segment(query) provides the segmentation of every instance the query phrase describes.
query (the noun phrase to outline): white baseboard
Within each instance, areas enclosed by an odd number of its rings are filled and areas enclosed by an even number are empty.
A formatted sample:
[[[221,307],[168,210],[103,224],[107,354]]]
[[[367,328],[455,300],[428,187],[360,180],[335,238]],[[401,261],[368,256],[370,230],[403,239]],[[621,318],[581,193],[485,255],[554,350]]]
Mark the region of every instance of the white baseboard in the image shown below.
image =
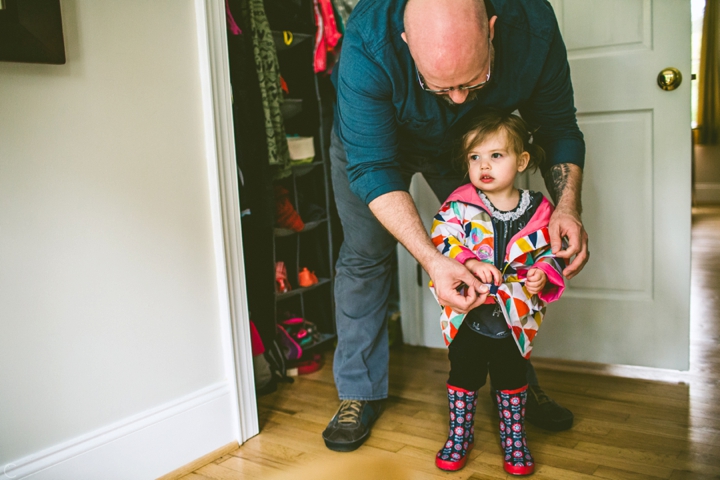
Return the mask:
[[[532,363],[535,368],[541,370],[549,370],[590,375],[605,376],[674,383],[688,383],[693,380],[702,380],[702,375],[685,371],[651,367],[627,365],[607,364],[593,362],[537,357],[533,357]]]
[[[155,479],[237,439],[233,431],[233,416],[230,386],[228,382],[221,382],[207,387],[175,400],[60,444],[0,467],[0,479],[66,480],[132,480]]]
[[[696,204],[720,204],[720,182],[699,182],[695,184],[695,200]]]

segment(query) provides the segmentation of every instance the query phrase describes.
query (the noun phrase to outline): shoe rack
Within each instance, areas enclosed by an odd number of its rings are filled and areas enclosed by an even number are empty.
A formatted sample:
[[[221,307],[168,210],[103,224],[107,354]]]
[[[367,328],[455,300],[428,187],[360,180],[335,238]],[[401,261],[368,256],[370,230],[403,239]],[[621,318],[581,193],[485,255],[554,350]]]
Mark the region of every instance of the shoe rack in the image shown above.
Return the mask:
[[[310,353],[314,350],[333,341],[336,337],[334,313],[335,309],[333,292],[335,255],[333,245],[333,204],[330,175],[329,150],[329,136],[332,120],[332,89],[328,78],[322,74],[316,75],[313,70],[313,55],[314,37],[310,34],[286,31],[273,31],[273,39],[277,48],[281,74],[289,90],[282,108],[286,134],[314,138],[314,159],[308,163],[292,163],[290,175],[274,182],[288,190],[290,202],[305,223],[301,231],[275,226],[273,234],[273,263],[284,262],[290,287],[287,292],[279,291],[277,281],[274,302],[276,323],[288,317],[301,317],[314,323],[320,333],[319,338],[309,347],[304,347],[304,353]],[[318,282],[308,286],[300,286],[298,276],[305,267],[316,275]]]

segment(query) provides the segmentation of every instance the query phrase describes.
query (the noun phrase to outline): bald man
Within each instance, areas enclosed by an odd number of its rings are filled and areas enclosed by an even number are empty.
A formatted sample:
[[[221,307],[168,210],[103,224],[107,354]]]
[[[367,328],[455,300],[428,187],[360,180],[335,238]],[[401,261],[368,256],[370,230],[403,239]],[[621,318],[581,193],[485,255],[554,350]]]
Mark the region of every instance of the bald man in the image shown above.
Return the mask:
[[[471,115],[489,108],[510,112],[517,110],[535,131],[534,141],[543,147],[549,159],[542,169],[546,184],[557,206],[549,224],[554,254],[569,262],[563,274],[569,278],[577,274],[588,260],[587,237],[582,225],[580,193],[585,151],[583,136],[577,125],[567,55],[553,11],[546,0],[361,0],[348,21],[341,58],[331,77],[338,93],[330,152],[334,193],[345,236],[337,264],[335,290],[338,342],[334,362],[334,375],[341,405],[322,435],[328,448],[338,451],[353,451],[366,440],[388,394],[388,347],[386,316],[394,248],[399,240],[431,276],[441,303],[464,313],[483,303],[489,291],[462,264],[439,253],[430,240],[408,191],[411,175],[420,172],[441,202],[464,181],[451,162],[453,142],[462,134]],[[571,428],[573,415],[544,394],[530,365],[527,416],[530,422],[553,431]],[[470,287],[464,296],[456,290],[461,283]]]

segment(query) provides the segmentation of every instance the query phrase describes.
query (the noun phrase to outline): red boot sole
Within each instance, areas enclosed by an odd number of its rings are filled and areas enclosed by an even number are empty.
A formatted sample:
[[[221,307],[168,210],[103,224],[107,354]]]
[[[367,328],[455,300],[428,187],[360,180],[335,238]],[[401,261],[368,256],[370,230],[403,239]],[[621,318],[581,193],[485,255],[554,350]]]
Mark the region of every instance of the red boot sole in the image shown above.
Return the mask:
[[[445,471],[456,471],[462,469],[465,465],[469,456],[470,452],[474,446],[474,444],[470,444],[468,448],[465,455],[459,461],[455,461],[443,460],[437,457],[435,463],[438,468]]]
[[[504,470],[508,473],[512,475],[521,476],[531,475],[534,471],[534,465],[526,466],[513,466],[512,464],[505,462],[504,465]]]

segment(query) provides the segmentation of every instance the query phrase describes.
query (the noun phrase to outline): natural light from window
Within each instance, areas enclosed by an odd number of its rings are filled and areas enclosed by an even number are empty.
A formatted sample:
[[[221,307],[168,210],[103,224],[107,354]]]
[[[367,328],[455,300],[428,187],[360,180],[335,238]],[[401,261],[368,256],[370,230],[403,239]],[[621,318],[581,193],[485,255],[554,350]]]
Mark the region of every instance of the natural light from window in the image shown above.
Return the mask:
[[[691,127],[696,129],[697,125],[698,84],[697,76],[699,72],[702,35],[703,20],[705,5],[705,0],[691,0],[692,35],[691,72],[692,76],[691,85]]]

